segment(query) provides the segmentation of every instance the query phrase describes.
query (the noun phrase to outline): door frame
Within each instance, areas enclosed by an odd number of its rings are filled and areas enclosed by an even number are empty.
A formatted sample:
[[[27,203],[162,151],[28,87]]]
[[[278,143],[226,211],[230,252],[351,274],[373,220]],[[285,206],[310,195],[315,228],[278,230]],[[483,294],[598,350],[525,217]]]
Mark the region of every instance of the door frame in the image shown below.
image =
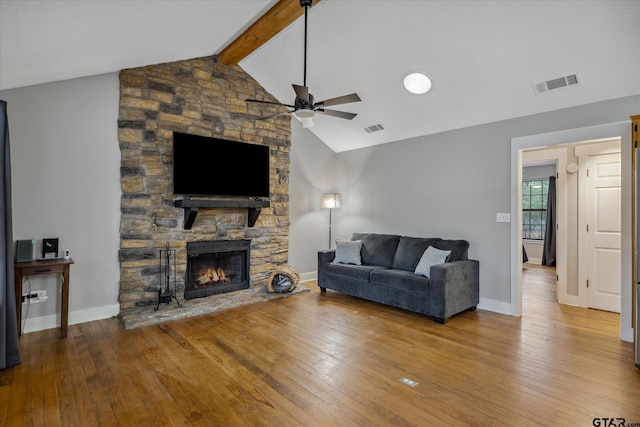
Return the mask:
[[[518,216],[518,189],[521,185],[522,175],[522,151],[526,149],[600,139],[621,138],[622,159],[622,244],[620,338],[628,342],[633,342],[633,330],[631,326],[632,301],[631,294],[631,242],[630,238],[631,226],[631,207],[631,160],[627,154],[631,152],[631,120],[606,124],[512,138],[511,145],[511,217],[515,219],[511,223],[511,264],[510,284],[511,296],[509,306],[510,314],[516,316],[522,316],[522,272],[521,263],[522,257],[521,220]]]
[[[567,155],[566,148],[562,147],[558,148],[550,147],[539,147],[534,149],[522,150],[523,163],[533,161],[550,160],[555,161],[556,167],[556,224],[552,225],[556,227],[556,294],[558,302],[564,304],[570,304],[574,301],[569,301],[570,296],[567,295],[567,226],[568,220],[567,195],[566,177]],[[518,220],[520,223],[520,242],[522,242],[522,228],[521,224],[522,212],[522,179],[520,177],[518,193]],[[522,260],[522,256],[518,259]]]

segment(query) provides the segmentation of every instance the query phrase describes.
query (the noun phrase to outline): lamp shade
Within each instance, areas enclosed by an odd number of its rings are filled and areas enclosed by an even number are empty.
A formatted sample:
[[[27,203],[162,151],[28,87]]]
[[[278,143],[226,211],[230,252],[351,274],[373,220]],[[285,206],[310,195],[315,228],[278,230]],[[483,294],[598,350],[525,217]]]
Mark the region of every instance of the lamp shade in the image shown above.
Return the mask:
[[[341,193],[323,193],[321,197],[320,207],[324,209],[331,209],[340,208],[342,203],[341,197]]]

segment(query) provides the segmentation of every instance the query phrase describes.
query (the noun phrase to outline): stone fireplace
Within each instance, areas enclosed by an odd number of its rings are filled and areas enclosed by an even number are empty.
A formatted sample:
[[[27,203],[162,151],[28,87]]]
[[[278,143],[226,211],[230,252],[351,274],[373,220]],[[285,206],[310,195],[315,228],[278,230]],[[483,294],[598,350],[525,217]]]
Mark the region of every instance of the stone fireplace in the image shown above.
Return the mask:
[[[224,279],[186,291],[199,298],[204,293],[212,292],[222,297],[234,286],[255,287],[265,286],[267,278],[274,268],[288,261],[289,208],[288,201],[289,167],[291,130],[289,116],[267,121],[255,120],[275,108],[246,104],[245,98],[277,101],[239,67],[218,64],[213,56],[131,69],[120,72],[120,98],[118,132],[121,155],[121,207],[119,260],[120,264],[120,302],[121,314],[157,305],[161,275],[158,252],[168,244],[176,253],[176,295],[182,300],[189,277],[198,274],[187,269],[192,251],[212,242],[236,242],[227,244],[247,246],[246,267],[238,267],[231,258],[227,260],[233,276],[227,284]],[[268,206],[262,208],[258,218],[250,218],[247,209],[233,204],[201,208],[191,228],[184,226],[185,210],[177,206],[172,181],[173,131],[270,146],[270,194]],[[239,163],[243,159],[231,159]]]
[[[250,284],[249,266],[251,241],[247,240],[229,241],[187,242],[187,255],[186,280],[184,298],[189,299],[230,292],[237,290],[249,288]]]

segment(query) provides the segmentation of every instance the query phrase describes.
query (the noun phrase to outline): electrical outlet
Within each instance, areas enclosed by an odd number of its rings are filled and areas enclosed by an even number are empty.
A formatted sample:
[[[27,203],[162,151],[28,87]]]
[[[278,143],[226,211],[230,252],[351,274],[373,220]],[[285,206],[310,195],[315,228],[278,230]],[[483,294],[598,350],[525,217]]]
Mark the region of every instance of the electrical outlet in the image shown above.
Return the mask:
[[[496,216],[496,222],[502,222],[509,223],[510,221],[510,213],[497,213]]]
[[[22,296],[21,300],[24,305],[28,302],[33,303],[39,303],[47,301],[48,298],[46,294],[47,294],[46,290],[37,290],[39,291],[34,291],[29,294],[30,293],[24,293]]]

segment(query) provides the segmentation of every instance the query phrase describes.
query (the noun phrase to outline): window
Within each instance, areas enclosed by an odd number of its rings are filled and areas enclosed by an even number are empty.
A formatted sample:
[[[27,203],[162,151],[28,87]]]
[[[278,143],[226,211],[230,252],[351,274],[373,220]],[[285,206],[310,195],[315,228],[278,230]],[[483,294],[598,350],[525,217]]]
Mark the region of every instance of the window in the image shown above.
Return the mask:
[[[523,232],[522,238],[529,240],[543,240],[545,231],[546,221],[546,214],[548,194],[549,183],[548,179],[523,180],[522,187],[522,212],[523,218],[522,222],[523,226],[522,228]]]

